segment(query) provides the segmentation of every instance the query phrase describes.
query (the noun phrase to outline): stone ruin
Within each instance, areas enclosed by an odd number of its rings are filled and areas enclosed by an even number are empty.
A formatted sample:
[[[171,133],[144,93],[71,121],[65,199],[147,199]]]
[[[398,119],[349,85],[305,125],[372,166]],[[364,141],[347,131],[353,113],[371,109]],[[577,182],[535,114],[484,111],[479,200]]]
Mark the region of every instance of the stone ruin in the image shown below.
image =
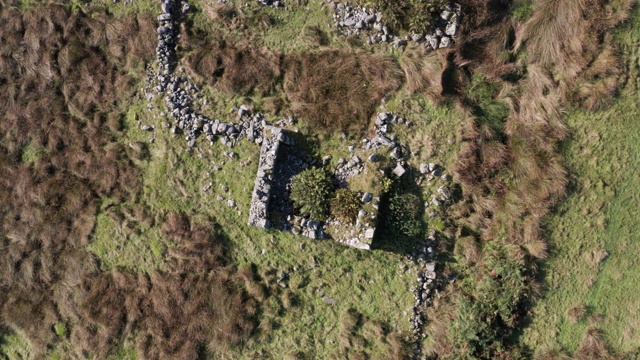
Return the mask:
[[[276,167],[279,157],[281,146],[286,146],[290,147],[294,145],[294,141],[285,134],[285,130],[272,126],[265,126],[260,154],[260,158],[249,212],[249,224],[264,229],[280,228],[291,231],[295,235],[300,235],[315,239],[324,238],[323,226],[320,222],[307,219],[297,216],[288,215],[285,224],[272,224],[269,215],[273,205],[271,200],[283,197],[281,191],[287,187],[280,183],[293,174],[283,175],[283,170]],[[306,163],[300,168],[307,168],[310,164]]]

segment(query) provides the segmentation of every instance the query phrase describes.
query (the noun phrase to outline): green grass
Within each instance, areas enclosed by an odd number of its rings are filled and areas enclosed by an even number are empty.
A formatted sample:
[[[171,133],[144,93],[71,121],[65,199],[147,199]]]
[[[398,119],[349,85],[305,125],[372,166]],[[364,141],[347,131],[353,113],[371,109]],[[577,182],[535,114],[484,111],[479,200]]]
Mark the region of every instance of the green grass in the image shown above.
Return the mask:
[[[4,333],[0,333],[0,357],[8,359],[36,359],[36,354],[31,350],[30,345],[26,339],[18,334],[13,332],[8,332]]]
[[[260,230],[247,225],[248,211],[259,152],[258,145],[242,142],[231,150],[240,156],[234,161],[226,160],[220,171],[215,172],[211,170],[211,161],[222,164],[224,148],[217,142],[207,160],[183,152],[183,139],[171,139],[167,130],[161,130],[151,150],[152,155],[143,177],[145,185],[143,200],[154,212],[181,211],[194,215],[214,218],[220,227],[220,235],[225,237],[229,244],[229,257],[238,265],[253,263],[260,269],[273,269],[290,272],[290,284],[299,284],[291,290],[301,305],[274,317],[273,321],[280,324],[264,337],[251,339],[229,357],[251,359],[261,354],[271,357],[293,351],[313,352],[319,356],[325,356],[338,351],[336,325],[342,312],[353,307],[364,315],[388,324],[394,330],[409,330],[401,310],[410,307],[412,299],[408,291],[414,276],[398,277],[397,273],[400,256],[383,252],[365,252],[345,247],[328,240],[312,240],[283,233]],[[215,199],[217,195],[234,199],[238,205],[237,209],[230,209],[226,203]],[[333,307],[322,302],[320,291],[325,291],[324,297],[333,298],[336,302]],[[200,189],[209,181],[214,184],[207,193]],[[309,271],[312,256],[319,266]],[[241,168],[238,163],[251,159],[251,164]],[[202,176],[207,171],[211,171],[211,179],[206,179]],[[223,184],[229,187],[229,192],[223,192],[221,188]],[[336,338],[336,345],[326,341]],[[208,144],[201,148],[209,149]]]
[[[118,222],[106,213],[102,213],[97,216],[97,220],[93,238],[88,248],[100,261],[100,267],[102,271],[111,271],[118,267],[135,272],[143,272],[150,273],[154,271],[163,269],[163,256],[166,250],[166,245],[162,239],[159,227],[148,227],[132,222],[132,226],[127,226],[131,220],[125,219],[123,223]]]
[[[616,38],[621,48],[624,62],[631,68],[629,82],[613,105],[596,113],[573,111],[567,115],[566,120],[573,132],[573,136],[563,150],[566,157],[566,164],[573,178],[568,198],[559,207],[556,215],[550,219],[548,227],[551,250],[551,257],[543,268],[545,295],[532,310],[534,314],[532,323],[524,332],[523,341],[532,349],[540,350],[559,346],[571,352],[577,348],[592,314],[602,314],[602,321],[595,326],[602,330],[606,341],[617,352],[640,352],[640,299],[637,295],[640,291],[640,264],[638,260],[640,227],[637,220],[640,216],[640,174],[638,170],[640,166],[640,117],[637,72],[640,16],[636,5],[633,21],[617,31]],[[566,310],[578,303],[587,307],[586,319],[573,325],[566,316]],[[609,255],[599,266],[590,261],[589,252],[605,249]]]
[[[280,297],[274,294],[263,303],[259,323],[269,323],[271,330],[263,330],[240,346],[211,357],[216,358],[253,359],[258,357],[277,358],[285,354],[298,352],[317,358],[340,357],[344,350],[340,322],[347,310],[352,309],[373,321],[383,323],[390,333],[408,334],[407,314],[413,301],[412,295],[408,290],[415,282],[415,271],[400,269],[402,255],[379,250],[367,252],[349,248],[329,240],[312,240],[285,233],[261,230],[247,225],[247,217],[259,153],[258,145],[242,141],[231,150],[216,142],[212,147],[202,139],[198,146],[206,158],[186,153],[186,143],[181,136],[173,136],[162,125],[169,120],[159,117],[160,101],[156,100],[156,111],[141,111],[140,103],[129,104],[129,116],[124,120],[128,131],[122,143],[147,142],[151,134],[140,130],[133,114],[138,113],[142,123],[155,125],[157,138],[154,144],[149,144],[150,158],[139,163],[143,170],[144,191],[139,201],[154,214],[180,210],[195,218],[211,218],[219,225],[218,232],[227,241],[229,257],[236,266],[255,264],[259,272],[271,269],[276,272],[285,271],[289,274],[290,291],[297,305],[283,310]],[[417,167],[421,161],[449,164],[457,145],[449,145],[446,140],[455,137],[458,114],[452,106],[437,108],[422,98],[403,97],[387,107],[417,124],[413,129],[399,125],[393,130],[421,148],[425,136],[435,137],[428,150],[420,148],[418,157],[411,161]],[[334,135],[324,135],[320,141],[309,136],[304,149],[318,155],[332,155],[334,162],[340,157],[348,158],[347,146],[354,143]],[[134,250],[137,255],[141,249],[146,251],[149,269],[162,267],[162,260],[152,253],[153,236],[160,236],[151,229],[141,229],[143,236],[134,239],[134,243],[147,244]],[[205,87],[203,93],[212,97],[206,113],[213,118],[228,119],[227,108],[237,100],[216,98],[216,92]],[[97,248],[102,239],[118,238],[113,235],[113,225],[102,213],[98,218],[93,247]],[[125,251],[103,252],[94,251],[103,263],[126,264]],[[373,356],[380,356],[390,346],[380,339],[370,341],[366,351]],[[231,210],[226,202],[230,198],[237,202],[237,208]],[[237,158],[230,161],[223,152],[236,152]],[[332,306],[323,302],[323,298],[332,298],[335,302]],[[214,185],[204,193],[202,187],[210,182]],[[313,257],[318,267],[309,269]],[[230,187],[228,192],[222,191],[222,184]],[[213,171],[214,164],[222,167],[220,171]],[[223,196],[225,201],[216,200],[217,195]],[[210,172],[210,178],[205,178],[205,172]],[[239,164],[249,161],[244,167]]]
[[[46,153],[44,149],[35,147],[30,144],[28,144],[23,147],[21,160],[25,163],[37,163],[37,162],[40,158],[40,157]]]

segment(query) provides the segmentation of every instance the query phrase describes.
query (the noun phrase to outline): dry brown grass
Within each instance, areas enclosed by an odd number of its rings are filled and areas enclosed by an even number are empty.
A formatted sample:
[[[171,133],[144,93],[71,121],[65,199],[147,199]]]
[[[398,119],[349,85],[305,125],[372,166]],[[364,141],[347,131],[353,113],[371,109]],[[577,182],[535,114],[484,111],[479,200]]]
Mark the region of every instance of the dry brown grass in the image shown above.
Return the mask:
[[[446,54],[442,52],[427,52],[426,48],[422,46],[412,45],[407,48],[399,60],[400,65],[405,75],[405,81],[407,89],[410,93],[422,93],[429,96],[433,99],[437,99],[443,94],[443,73],[447,65]]]
[[[576,324],[581,321],[583,320],[587,313],[587,307],[582,304],[577,304],[568,309],[566,313],[567,317],[572,324]]]
[[[594,249],[585,254],[585,255],[587,259],[593,266],[597,268],[609,255],[609,254],[604,248],[600,247],[595,249]]]
[[[101,197],[109,197],[110,211],[121,223],[153,225],[156,219],[139,204],[134,204],[142,190],[138,170],[130,159],[141,152],[123,146],[116,140],[121,134],[119,102],[133,95],[133,74],[153,58],[155,33],[152,14],[141,15],[136,18],[114,19],[102,13],[70,15],[61,5],[45,5],[21,12],[3,8],[0,12],[0,32],[3,44],[0,50],[0,157],[0,197],[4,200],[0,212],[0,327],[9,326],[27,339],[37,357],[56,342],[53,324],[62,323],[69,325],[69,338],[77,358],[105,358],[127,335],[141,334],[138,354],[150,358],[195,358],[201,343],[213,350],[244,339],[254,328],[250,318],[257,308],[250,306],[233,274],[223,266],[223,243],[210,232],[214,224],[194,224],[181,214],[170,214],[165,222],[166,239],[176,244],[167,255],[167,272],[149,276],[115,271],[111,274],[100,274],[95,258],[86,249],[93,231]],[[130,203],[130,210],[116,211],[117,204]],[[23,161],[30,148],[38,155]]]
[[[594,360],[611,359],[613,358],[609,352],[603,339],[601,331],[594,327],[587,327],[583,338],[577,350],[573,355],[574,359]]]
[[[285,61],[285,78],[284,89],[292,104],[292,109],[311,127],[319,131],[342,131],[359,134],[366,130],[370,119],[381,99],[390,92],[398,88],[401,83],[401,71],[396,61],[389,57],[348,50],[320,50],[299,54],[289,54]]]
[[[229,43],[222,39],[216,39],[198,34],[192,34],[187,38],[187,42],[189,50],[185,58],[189,70],[201,81],[205,82],[214,87],[231,94],[249,95],[254,92],[264,95],[274,93],[281,74],[281,54],[264,48],[258,49],[247,43]]]
[[[571,105],[583,107],[590,110],[596,110],[609,103],[615,94],[620,82],[619,62],[610,45],[610,36],[606,33],[626,19],[633,4],[633,0],[586,0],[582,1],[566,0],[540,0],[534,2],[532,17],[517,30],[516,51],[525,45],[531,63],[538,63],[549,69],[553,69],[555,78],[563,95]]]
[[[458,256],[459,258],[464,259],[464,263],[469,266],[479,261],[481,257],[481,246],[478,242],[476,238],[472,236],[468,236],[464,237],[461,237],[456,240],[454,251],[454,254]]]

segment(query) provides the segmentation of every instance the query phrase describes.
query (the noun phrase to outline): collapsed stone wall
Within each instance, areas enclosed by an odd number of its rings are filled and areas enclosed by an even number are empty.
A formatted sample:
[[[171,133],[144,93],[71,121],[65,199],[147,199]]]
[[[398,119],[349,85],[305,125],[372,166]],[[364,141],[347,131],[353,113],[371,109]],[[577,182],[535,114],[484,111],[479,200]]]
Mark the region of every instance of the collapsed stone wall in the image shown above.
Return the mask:
[[[435,50],[452,47],[457,36],[461,17],[461,7],[459,3],[447,5],[435,20],[431,31],[424,33],[411,32],[403,37],[398,36],[396,32],[386,24],[381,12],[352,5],[346,2],[328,0],[334,9],[333,19],[335,28],[345,35],[364,35],[368,44],[390,43],[396,48],[406,46],[409,41],[425,46],[429,49]]]
[[[271,224],[268,218],[269,203],[270,201],[273,177],[273,173],[277,158],[279,148],[285,137],[281,129],[273,126],[265,126],[262,144],[260,152],[260,158],[251,201],[250,206],[248,223],[257,227],[267,229],[271,228]]]

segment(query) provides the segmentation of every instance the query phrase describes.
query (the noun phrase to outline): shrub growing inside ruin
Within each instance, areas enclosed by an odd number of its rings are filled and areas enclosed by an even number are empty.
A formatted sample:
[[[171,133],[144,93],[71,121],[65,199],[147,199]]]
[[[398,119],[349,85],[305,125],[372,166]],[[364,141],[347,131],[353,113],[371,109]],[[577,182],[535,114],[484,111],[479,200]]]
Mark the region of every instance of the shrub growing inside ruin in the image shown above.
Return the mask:
[[[410,30],[423,33],[430,31],[434,21],[438,19],[438,15],[444,8],[447,2],[443,0],[414,0],[410,1],[396,0],[360,0],[358,1],[362,6],[372,7],[381,12],[383,20],[392,26],[397,30]]]
[[[357,193],[346,188],[342,188],[337,190],[330,204],[331,215],[345,222],[351,223],[355,220],[360,208],[360,198]]]
[[[421,208],[421,201],[416,195],[409,193],[402,194],[395,192],[397,193],[392,194],[389,204],[389,218],[391,227],[395,230],[407,236],[419,236],[422,231],[422,225],[420,220]]]
[[[324,220],[327,214],[330,196],[333,190],[333,186],[330,177],[323,169],[317,168],[309,168],[294,177],[292,185],[291,198],[295,206],[303,216],[307,216],[315,220]]]

